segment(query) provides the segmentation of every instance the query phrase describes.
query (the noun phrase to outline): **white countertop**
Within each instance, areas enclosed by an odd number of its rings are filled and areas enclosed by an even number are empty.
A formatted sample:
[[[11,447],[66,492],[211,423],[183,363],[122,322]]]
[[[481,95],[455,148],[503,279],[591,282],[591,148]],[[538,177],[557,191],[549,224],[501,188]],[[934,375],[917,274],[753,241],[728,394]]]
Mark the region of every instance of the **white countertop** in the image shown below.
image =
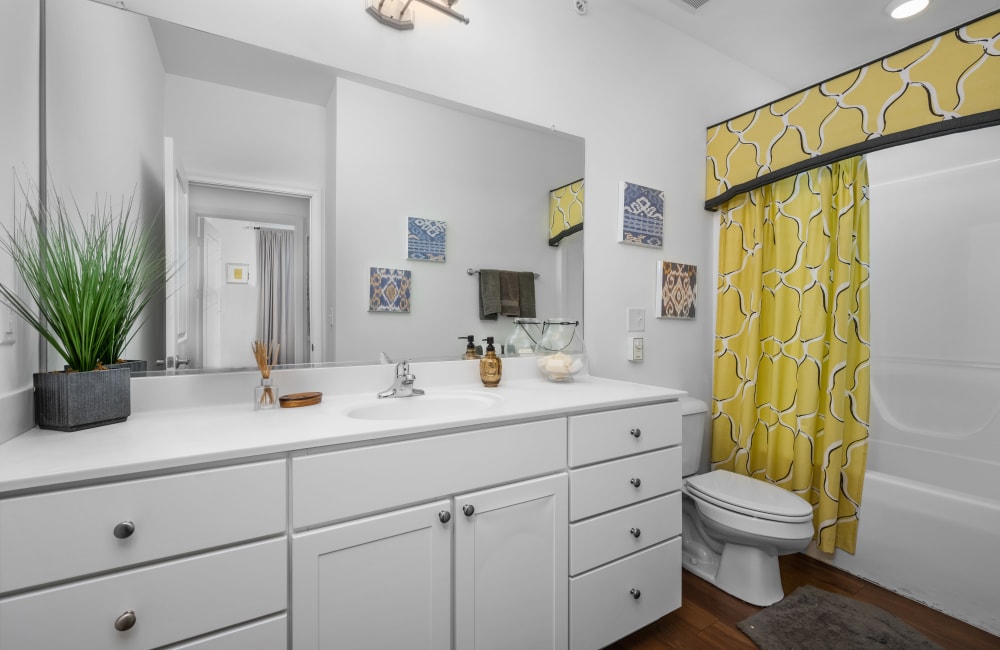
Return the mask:
[[[145,406],[136,409],[133,383],[133,413],[126,422],[73,432],[34,429],[0,445],[0,494],[53,487],[66,484],[207,463],[231,461],[277,453],[492,426],[528,419],[557,417],[590,410],[625,407],[673,400],[685,395],[684,391],[586,376],[569,383],[554,383],[524,374],[503,381],[499,387],[488,389],[469,381],[454,382],[454,374],[427,367],[426,375],[438,382],[416,383],[430,397],[464,395],[489,397],[491,405],[455,413],[446,409],[415,419],[398,420],[360,419],[350,416],[351,409],[381,402],[363,381],[357,384],[359,392],[325,392],[321,403],[315,406],[254,412],[250,398],[255,377],[249,375],[245,400],[207,405],[190,398],[188,407],[167,406],[159,410]],[[317,375],[285,374],[279,377],[281,394],[311,389],[303,384],[303,376],[315,381]],[[343,385],[345,369],[339,369],[338,385]],[[392,375],[383,366],[380,377]],[[420,377],[421,369],[414,363],[415,373]],[[467,374],[471,365],[460,366]],[[423,399],[419,396],[399,399]]]

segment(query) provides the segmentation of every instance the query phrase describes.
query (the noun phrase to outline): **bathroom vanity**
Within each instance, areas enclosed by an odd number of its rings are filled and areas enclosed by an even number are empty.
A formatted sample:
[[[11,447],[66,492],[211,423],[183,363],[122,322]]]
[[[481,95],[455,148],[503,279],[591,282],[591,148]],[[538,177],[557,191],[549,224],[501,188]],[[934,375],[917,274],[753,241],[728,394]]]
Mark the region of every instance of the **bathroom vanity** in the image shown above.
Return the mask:
[[[412,364],[425,396],[377,401],[375,394],[391,377],[386,366],[288,371],[276,379],[283,390],[323,389],[321,405],[254,413],[249,400],[254,374],[133,379],[133,415],[124,423],[73,433],[32,430],[0,446],[0,649],[73,648],[309,649],[316,648],[600,648],[680,607],[680,391],[587,377],[568,384],[548,383],[505,359],[505,379],[498,389],[480,387],[475,363]]]

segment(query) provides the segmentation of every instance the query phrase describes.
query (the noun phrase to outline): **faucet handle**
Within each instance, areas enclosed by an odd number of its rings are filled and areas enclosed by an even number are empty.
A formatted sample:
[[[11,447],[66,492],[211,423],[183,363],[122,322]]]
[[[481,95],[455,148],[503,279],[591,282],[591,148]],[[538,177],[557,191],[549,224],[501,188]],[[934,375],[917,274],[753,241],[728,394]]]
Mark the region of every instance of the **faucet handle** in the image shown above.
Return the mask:
[[[403,377],[409,375],[409,364],[408,360],[400,361],[396,366],[396,375],[399,377]]]

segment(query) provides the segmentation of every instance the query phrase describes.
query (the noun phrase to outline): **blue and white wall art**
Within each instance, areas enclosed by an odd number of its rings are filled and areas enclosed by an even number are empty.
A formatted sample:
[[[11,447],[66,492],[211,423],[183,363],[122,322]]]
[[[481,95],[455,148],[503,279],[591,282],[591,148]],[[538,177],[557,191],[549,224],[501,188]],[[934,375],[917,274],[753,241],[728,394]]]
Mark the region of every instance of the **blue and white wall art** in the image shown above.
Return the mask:
[[[447,226],[446,222],[427,219],[407,217],[407,259],[441,262],[446,262],[446,242]]]
[[[628,182],[623,180],[620,185],[620,242],[630,244],[651,247],[662,247],[663,241],[664,195],[663,191]]]
[[[411,271],[374,267],[370,267],[370,291],[369,312],[409,313],[410,309]]]

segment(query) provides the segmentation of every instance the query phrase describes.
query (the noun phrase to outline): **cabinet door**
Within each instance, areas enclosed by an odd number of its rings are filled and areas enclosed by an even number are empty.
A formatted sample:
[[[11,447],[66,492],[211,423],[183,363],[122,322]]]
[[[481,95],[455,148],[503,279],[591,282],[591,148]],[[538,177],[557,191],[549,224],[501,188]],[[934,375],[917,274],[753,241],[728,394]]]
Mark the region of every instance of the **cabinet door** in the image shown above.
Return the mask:
[[[461,650],[528,648],[537,650],[566,648],[568,619],[567,545],[568,515],[566,473],[456,497],[455,552],[455,610],[456,649]]]
[[[449,501],[438,502],[294,535],[292,543],[292,610],[293,646],[296,650],[405,648],[434,650],[450,648],[451,580],[451,510]]]

